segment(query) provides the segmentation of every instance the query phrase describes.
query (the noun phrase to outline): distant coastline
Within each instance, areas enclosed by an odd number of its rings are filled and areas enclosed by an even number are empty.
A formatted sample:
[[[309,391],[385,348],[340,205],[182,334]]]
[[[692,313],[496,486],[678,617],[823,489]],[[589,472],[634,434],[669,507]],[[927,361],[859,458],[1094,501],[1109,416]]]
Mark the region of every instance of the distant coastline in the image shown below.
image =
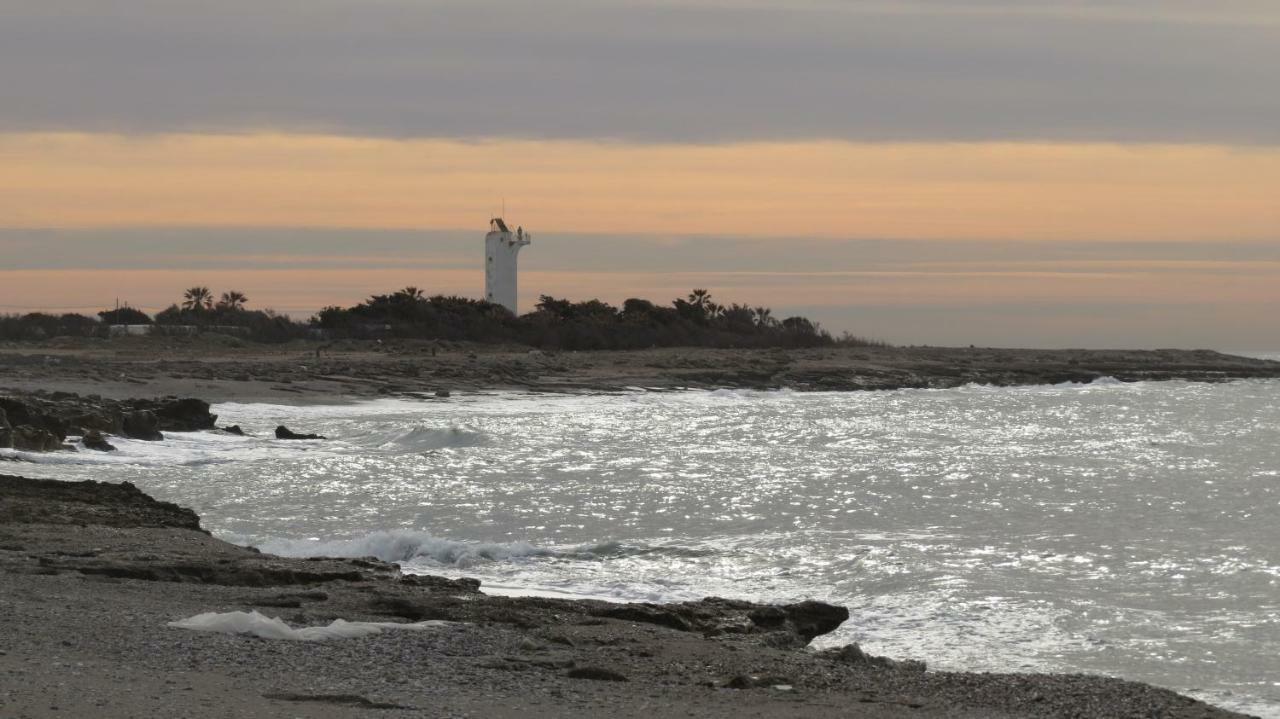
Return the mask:
[[[1208,382],[1256,378],[1280,378],[1280,362],[1199,350],[1056,350],[882,346],[748,349],[674,347],[626,351],[546,351],[520,346],[413,340],[298,341],[261,345],[225,335],[209,334],[191,337],[58,338],[42,342],[0,342],[0,391],[65,391],[119,398],[177,395],[198,397],[210,401],[262,401],[309,404],[381,397],[432,398],[439,392],[499,390],[558,392],[699,389],[788,389],[800,391],[841,391],[955,387],[970,384],[1005,386],[1090,382],[1106,377],[1122,381],[1188,380]]]

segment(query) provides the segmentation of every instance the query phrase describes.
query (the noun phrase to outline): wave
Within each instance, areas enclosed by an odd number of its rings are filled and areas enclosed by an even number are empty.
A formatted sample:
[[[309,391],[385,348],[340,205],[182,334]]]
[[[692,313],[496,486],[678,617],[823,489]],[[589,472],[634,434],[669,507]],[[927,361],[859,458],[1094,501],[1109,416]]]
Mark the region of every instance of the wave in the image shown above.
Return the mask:
[[[458,448],[484,446],[489,444],[489,436],[483,433],[453,427],[445,429],[418,426],[383,441],[378,448],[384,450],[398,450],[406,452],[420,452],[451,448]]]
[[[462,541],[443,538],[416,530],[380,530],[357,538],[329,540],[271,538],[256,543],[241,537],[228,538],[242,544],[251,544],[263,552],[288,557],[336,557],[349,558],[372,557],[389,562],[427,561],[442,566],[465,568],[487,562],[529,559],[560,559],[592,561],[658,554],[673,556],[706,556],[711,550],[680,547],[635,546],[613,541],[568,548],[558,547],[539,547],[526,542],[499,543]]]
[[[959,389],[994,391],[1030,391],[1050,389],[1084,389],[1104,387],[1126,386],[1140,384],[1136,382],[1126,382],[1111,376],[1100,376],[1088,382],[1068,381],[1056,383],[1002,385],[976,382],[972,382],[962,385]],[[924,390],[928,391],[939,391],[937,390]]]
[[[556,550],[537,547],[524,542],[504,543],[465,542],[436,537],[424,532],[408,530],[383,530],[353,539],[320,541],[311,540],[270,539],[254,545],[261,551],[287,557],[372,557],[389,562],[402,562],[418,559],[426,559],[445,566],[466,567],[483,561],[506,560],[528,557],[549,557],[558,555]]]

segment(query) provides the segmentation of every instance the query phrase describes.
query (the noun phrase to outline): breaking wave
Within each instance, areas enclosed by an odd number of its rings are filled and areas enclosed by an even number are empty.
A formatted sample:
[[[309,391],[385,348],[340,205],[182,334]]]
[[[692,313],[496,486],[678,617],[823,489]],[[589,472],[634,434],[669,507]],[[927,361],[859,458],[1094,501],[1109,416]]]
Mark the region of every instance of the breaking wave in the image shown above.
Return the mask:
[[[338,557],[347,558],[372,557],[389,562],[424,560],[443,566],[466,568],[482,562],[517,560],[527,558],[599,559],[636,552],[616,542],[610,542],[567,549],[539,547],[525,542],[502,543],[461,541],[442,538],[423,532],[408,530],[382,530],[357,538],[338,540],[301,540],[273,538],[254,544],[260,551],[287,557]]]
[[[483,446],[490,444],[486,434],[455,427],[445,429],[417,426],[407,431],[402,432],[384,440],[379,446],[380,450],[401,451],[408,453],[429,451],[442,449]]]

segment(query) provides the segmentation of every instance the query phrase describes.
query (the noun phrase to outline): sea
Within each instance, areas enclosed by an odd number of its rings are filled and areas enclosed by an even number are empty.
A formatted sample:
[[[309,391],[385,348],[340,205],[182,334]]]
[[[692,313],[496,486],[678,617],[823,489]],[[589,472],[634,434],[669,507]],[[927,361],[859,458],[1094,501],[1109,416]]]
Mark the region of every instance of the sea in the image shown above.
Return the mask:
[[[406,572],[479,578],[486,593],[650,602],[689,600],[711,595],[774,603],[816,599],[848,606],[852,618],[816,646],[857,643],[872,654],[923,659],[935,670],[1092,673],[1148,682],[1250,714],[1280,718],[1280,380],[1126,383],[1105,379],[1088,384],[831,393],[776,391],[631,391],[603,394],[474,393],[433,400],[390,399],[318,406],[216,404],[221,424],[238,424],[250,434],[170,433],[163,443],[115,439],[117,453],[20,454],[4,471],[40,477],[129,481],[154,496],[194,508],[215,536],[286,556],[373,556],[400,563]],[[279,441],[271,433],[278,424],[327,436],[325,441]]]

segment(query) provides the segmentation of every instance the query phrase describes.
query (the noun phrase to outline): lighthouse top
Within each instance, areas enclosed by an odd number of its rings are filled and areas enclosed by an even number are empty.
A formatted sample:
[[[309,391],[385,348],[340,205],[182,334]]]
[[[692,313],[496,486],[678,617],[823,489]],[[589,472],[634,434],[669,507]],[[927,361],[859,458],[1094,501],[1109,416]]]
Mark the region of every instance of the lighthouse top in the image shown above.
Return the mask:
[[[490,222],[490,231],[486,234],[485,249],[486,254],[485,269],[485,299],[490,302],[502,305],[515,314],[517,313],[517,257],[520,249],[525,246],[531,244],[531,235],[525,233],[522,227],[518,227],[515,233],[511,232],[504,219],[500,217],[493,217]]]

